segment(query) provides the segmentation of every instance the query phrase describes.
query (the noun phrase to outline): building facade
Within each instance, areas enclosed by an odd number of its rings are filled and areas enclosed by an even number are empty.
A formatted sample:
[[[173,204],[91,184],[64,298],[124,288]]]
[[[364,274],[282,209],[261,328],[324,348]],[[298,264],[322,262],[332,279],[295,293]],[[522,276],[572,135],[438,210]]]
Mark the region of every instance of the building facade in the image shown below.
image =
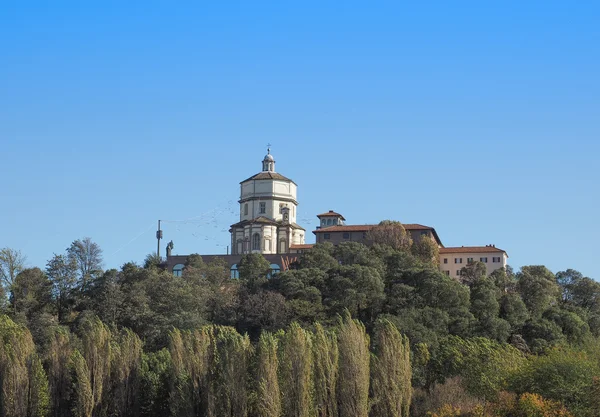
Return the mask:
[[[440,269],[448,275],[452,277],[459,278],[461,269],[472,262],[483,262],[486,266],[488,275],[498,269],[506,267],[508,257],[507,252],[494,246],[496,245],[485,245],[487,246],[455,247],[441,247],[439,251],[440,265]]]
[[[297,197],[297,186],[295,182],[275,171],[275,160],[269,150],[262,162],[262,171],[240,183],[240,212],[239,221],[230,227],[232,255],[238,255],[250,253],[271,254],[284,254],[289,253],[295,245],[303,245],[305,241],[305,229],[296,223],[298,202]]]

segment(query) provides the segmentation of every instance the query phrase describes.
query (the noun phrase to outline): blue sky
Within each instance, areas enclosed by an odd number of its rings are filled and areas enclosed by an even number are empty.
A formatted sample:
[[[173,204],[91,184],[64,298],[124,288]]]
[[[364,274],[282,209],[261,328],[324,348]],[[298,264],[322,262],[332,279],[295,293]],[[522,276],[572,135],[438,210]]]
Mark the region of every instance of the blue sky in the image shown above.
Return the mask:
[[[43,267],[52,254],[64,251],[73,240],[88,236],[102,246],[107,269],[131,260],[139,262],[157,247],[154,237],[157,219],[193,219],[194,223],[165,223],[163,247],[172,238],[176,253],[224,253],[229,241],[228,226],[236,221],[240,181],[259,171],[267,143],[272,143],[278,171],[299,183],[299,222],[309,231],[317,225],[315,214],[331,209],[341,212],[351,224],[373,223],[386,218],[435,226],[445,246],[494,244],[507,250],[512,267],[542,263],[555,272],[571,267],[600,280],[597,256],[600,156],[600,5],[596,2],[189,2],[183,1],[21,2],[0,4],[0,174],[2,178],[0,247],[10,246],[27,254],[30,265]]]

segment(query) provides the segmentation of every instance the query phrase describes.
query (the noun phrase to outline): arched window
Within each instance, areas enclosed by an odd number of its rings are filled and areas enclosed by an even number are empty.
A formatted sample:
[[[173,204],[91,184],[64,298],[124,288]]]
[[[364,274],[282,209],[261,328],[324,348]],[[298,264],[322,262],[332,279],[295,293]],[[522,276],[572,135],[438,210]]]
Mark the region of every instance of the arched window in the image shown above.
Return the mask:
[[[252,250],[260,250],[260,235],[257,233],[256,233],[253,235]]]
[[[237,250],[236,254],[242,254],[243,252],[243,240],[239,239],[238,238],[237,245]]]
[[[279,265],[272,263],[274,264],[270,264],[270,271],[268,277],[271,278],[280,272],[280,270],[281,270]]]
[[[182,272],[185,266],[184,264],[178,264],[173,267],[173,275],[177,277],[181,277],[182,276]]]
[[[239,273],[238,269],[237,264],[235,264],[231,266],[230,271],[230,278],[233,279],[239,279]]]

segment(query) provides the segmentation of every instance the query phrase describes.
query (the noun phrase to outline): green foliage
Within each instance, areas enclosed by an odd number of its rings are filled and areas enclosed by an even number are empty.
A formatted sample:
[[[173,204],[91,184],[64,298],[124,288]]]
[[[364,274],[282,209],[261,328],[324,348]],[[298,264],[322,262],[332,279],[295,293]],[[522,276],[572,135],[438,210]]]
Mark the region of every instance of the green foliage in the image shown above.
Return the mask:
[[[420,240],[412,244],[411,250],[412,254],[418,259],[425,264],[428,264],[434,267],[437,267],[439,260],[439,247],[437,243],[433,239],[428,236],[421,236]]]
[[[376,325],[373,339],[374,351],[372,362],[372,404],[371,415],[379,417],[408,417],[412,393],[411,381],[412,377],[410,361],[410,347],[408,339],[400,333],[394,324],[387,320],[379,320]]]
[[[338,400],[340,417],[367,417],[369,409],[368,396],[369,396],[370,370],[369,337],[366,333],[364,325],[357,321],[351,319],[350,312],[346,312],[343,317],[339,317],[338,330],[339,372],[337,396]]]
[[[35,346],[30,333],[27,328],[16,324],[6,316],[0,316],[0,415],[8,417],[37,416],[42,417],[47,414],[49,403],[48,386],[46,376],[35,350]]]
[[[557,303],[560,291],[553,274],[546,268],[542,266],[524,266],[517,275],[517,287],[528,309],[533,317],[539,317],[551,306]]]
[[[445,377],[461,376],[468,392],[480,398],[495,399],[500,391],[504,390],[508,384],[509,376],[524,363],[525,359],[522,353],[510,345],[499,343],[486,338],[463,339],[455,336],[449,336],[440,346],[437,352],[432,357],[429,368],[433,375],[440,377],[437,382],[442,382]]]
[[[412,244],[413,243],[410,235],[405,229],[401,223],[397,221],[385,220],[381,222],[367,233],[367,239],[370,243],[388,246],[394,250],[403,251],[409,251]]]
[[[315,326],[315,332],[313,338],[313,358],[314,380],[314,398],[315,412],[317,417],[337,417],[338,413],[337,406],[336,388],[339,374],[339,355],[337,339],[336,335],[332,332],[325,330],[321,324],[317,323]]]
[[[282,413],[281,394],[278,379],[279,360],[277,355],[278,351],[278,341],[271,333],[265,332],[261,334],[257,347],[256,360],[257,361],[256,380],[257,387],[256,412],[257,417],[280,417]]]
[[[281,339],[281,386],[285,388],[283,392],[283,417],[308,417],[312,415],[313,404],[312,403],[312,338],[310,332],[301,328],[297,323],[292,323]]]
[[[513,389],[518,393],[533,393],[541,395],[545,398],[559,402],[565,405],[578,416],[596,416],[600,410],[594,406],[594,377],[600,375],[600,365],[598,358],[584,351],[571,348],[562,348],[549,351],[547,355],[537,356],[531,356],[525,365],[516,372],[511,383]]]
[[[140,368],[140,383],[139,387],[140,415],[147,417],[161,417],[169,415],[169,388],[172,366],[170,352],[165,348],[157,352],[151,353],[143,353]]]
[[[270,263],[261,254],[254,253],[243,255],[238,265],[240,279],[245,281],[248,288],[251,292],[256,292],[260,286],[267,282],[267,278],[270,272]]]
[[[498,292],[497,288],[491,280],[485,277],[481,277],[472,282],[470,295],[471,307],[471,312],[478,321],[474,330],[474,335],[486,337],[502,342],[507,340],[510,329],[510,323],[499,317],[500,305],[497,300],[498,296]]]

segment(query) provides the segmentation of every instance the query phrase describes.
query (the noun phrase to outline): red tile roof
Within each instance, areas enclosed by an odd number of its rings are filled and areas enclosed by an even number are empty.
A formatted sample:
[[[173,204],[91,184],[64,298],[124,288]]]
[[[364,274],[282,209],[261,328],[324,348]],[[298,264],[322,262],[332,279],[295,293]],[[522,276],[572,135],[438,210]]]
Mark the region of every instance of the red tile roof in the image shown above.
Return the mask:
[[[332,226],[315,230],[313,233],[347,232],[358,231],[368,231],[378,225],[345,225],[339,226]],[[401,224],[407,230],[433,230],[433,228],[431,227],[418,224]]]
[[[267,171],[263,171],[239,183],[241,184],[251,180],[278,180],[291,182],[295,184],[296,183],[292,180],[278,173]]]
[[[313,247],[315,245],[311,244],[292,244],[291,246],[290,244],[290,249],[309,249]]]
[[[507,253],[503,250],[494,246],[487,246],[472,246],[452,247],[448,247],[440,248],[439,251],[440,254],[466,253],[495,253],[500,252]]]
[[[318,218],[325,217],[340,217],[343,219],[341,220],[346,220],[342,215],[332,210],[331,210],[328,212],[317,215]]]

